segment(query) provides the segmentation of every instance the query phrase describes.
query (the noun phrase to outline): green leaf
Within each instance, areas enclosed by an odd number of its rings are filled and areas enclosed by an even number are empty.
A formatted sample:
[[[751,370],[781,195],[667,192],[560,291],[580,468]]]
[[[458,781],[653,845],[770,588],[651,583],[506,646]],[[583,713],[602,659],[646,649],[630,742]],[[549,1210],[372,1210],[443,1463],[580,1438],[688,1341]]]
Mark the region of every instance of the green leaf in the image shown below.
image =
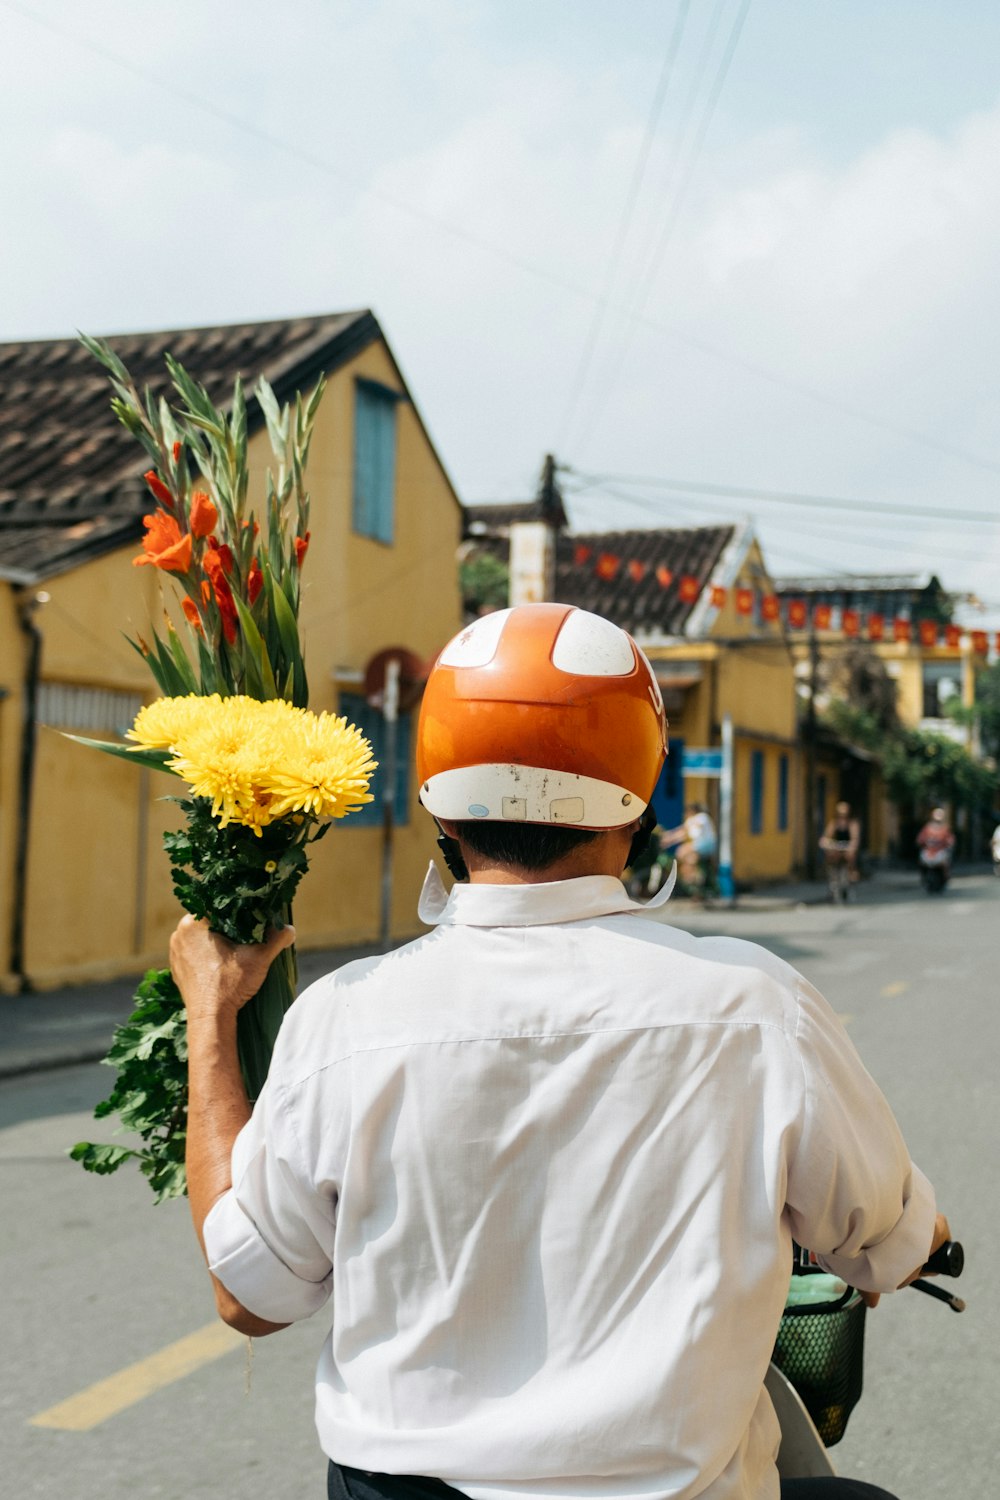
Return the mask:
[[[271,386],[262,376],[255,387],[255,393],[264,414],[270,442],[274,455],[283,461],[287,449],[289,416],[287,407],[280,408]]]
[[[79,1142],[67,1152],[71,1159],[79,1162],[85,1170],[101,1175],[113,1174],[128,1159],[144,1159],[144,1153],[128,1148],[118,1146]]]
[[[173,773],[168,763],[172,753],[169,749],[152,749],[140,746],[132,746],[119,742],[97,740],[74,734],[60,731],[64,737],[77,743],[129,761],[137,766]]]
[[[247,660],[248,666],[253,666],[253,684],[256,690],[252,695],[267,699],[272,699],[278,696],[272,667],[264,641],[250,611],[238,595],[234,594],[234,600],[248,651]]]
[[[297,620],[282,588],[272,584],[270,598],[281,645],[284,662],[288,664],[293,674],[293,688],[292,701],[299,707],[306,707],[308,702],[308,683],[301,651]]]

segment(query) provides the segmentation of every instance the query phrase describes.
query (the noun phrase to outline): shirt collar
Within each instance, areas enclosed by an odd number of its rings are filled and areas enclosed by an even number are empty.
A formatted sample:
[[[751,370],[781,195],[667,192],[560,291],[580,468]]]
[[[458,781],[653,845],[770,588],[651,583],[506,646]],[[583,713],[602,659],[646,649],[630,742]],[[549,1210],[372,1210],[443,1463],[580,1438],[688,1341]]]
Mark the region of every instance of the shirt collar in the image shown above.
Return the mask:
[[[596,875],[530,885],[456,884],[447,892],[436,865],[430,862],[418,905],[418,916],[426,925],[525,926],[567,922],[625,912],[647,912],[662,907],[672,892],[676,877],[676,866],[672,869],[665,883],[650,901],[641,904],[629,897],[621,881],[613,877]]]

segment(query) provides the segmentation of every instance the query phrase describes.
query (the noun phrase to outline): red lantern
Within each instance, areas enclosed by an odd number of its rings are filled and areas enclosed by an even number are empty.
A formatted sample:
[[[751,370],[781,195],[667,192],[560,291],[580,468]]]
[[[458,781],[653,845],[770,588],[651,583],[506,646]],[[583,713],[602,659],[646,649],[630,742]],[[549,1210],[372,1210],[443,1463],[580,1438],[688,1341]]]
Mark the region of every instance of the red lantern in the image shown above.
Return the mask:
[[[829,630],[832,616],[832,610],[830,605],[826,603],[819,603],[814,607],[813,616],[813,621],[816,628],[820,630]]]
[[[948,648],[953,649],[959,649],[961,641],[961,627],[954,624],[948,624],[945,628],[945,643]]]
[[[761,609],[763,619],[769,621],[777,621],[780,617],[780,602],[777,595],[773,594],[764,594],[761,600]]]
[[[710,593],[710,600],[713,607],[720,609],[725,605],[727,598],[727,588],[717,585],[712,585]]]
[[[599,577],[606,581],[611,581],[616,577],[620,564],[620,559],[617,555],[605,552],[599,555],[596,562],[596,571]]]
[[[691,575],[682,575],[679,581],[678,590],[680,598],[683,602],[693,604],[698,599],[701,589],[698,579]]]
[[[893,620],[893,634],[894,640],[898,643],[908,643],[911,639],[912,632],[911,627],[911,621],[898,617]]]
[[[921,645],[925,647],[935,647],[938,642],[938,627],[936,621],[925,619],[919,622],[919,637]]]
[[[986,631],[979,630],[971,632],[971,642],[973,652],[977,654],[986,654],[988,650],[988,635]]]
[[[641,561],[632,559],[628,564],[628,573],[633,582],[637,583],[641,582],[646,572],[646,564]]]
[[[673,580],[673,573],[666,565],[660,564],[656,570],[656,578],[661,587],[665,589],[670,586]]]
[[[788,603],[787,617],[789,626],[794,629],[801,629],[805,627],[807,620],[807,610],[806,601],[799,599],[791,599]]]
[[[845,636],[854,638],[858,636],[860,629],[860,616],[858,611],[853,609],[843,609],[841,619],[842,629]]]
[[[588,562],[592,554],[592,550],[590,546],[582,543],[577,543],[574,552],[574,565],[581,566]]]
[[[884,616],[880,614],[871,614],[868,618],[868,636],[871,641],[881,641],[884,637]]]
[[[739,614],[744,615],[750,615],[753,611],[753,604],[754,594],[752,588],[737,588],[736,595],[736,609]]]

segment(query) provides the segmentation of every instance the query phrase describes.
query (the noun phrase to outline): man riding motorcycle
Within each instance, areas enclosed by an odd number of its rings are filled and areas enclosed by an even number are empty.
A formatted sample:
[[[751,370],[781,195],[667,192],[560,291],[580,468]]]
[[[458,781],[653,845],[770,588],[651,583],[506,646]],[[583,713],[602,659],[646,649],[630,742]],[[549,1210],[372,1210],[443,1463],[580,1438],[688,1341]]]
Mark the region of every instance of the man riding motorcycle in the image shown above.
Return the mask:
[[[928,820],[917,835],[922,878],[926,889],[930,892],[942,891],[949,878],[951,867],[951,858],[956,838],[948,823],[947,814],[942,807],[933,808]]]
[[[825,1267],[876,1298],[913,1276],[948,1230],[884,1100],[828,1005],[789,965],[754,944],[675,931],[627,896],[620,878],[643,835],[667,744],[662,699],[650,664],[626,632],[581,610],[549,603],[496,612],[467,627],[442,652],[426,686],[417,739],[420,800],[439,824],[447,861],[460,878],[448,894],[432,866],[420,905],[432,933],[387,955],[349,964],[312,986],[287,1013],[264,1092],[250,1111],[234,1050],[236,1019],[288,932],[255,949],[235,948],[187,917],[172,939],[172,967],[188,1007],[190,1058],[188,1169],[191,1206],[226,1322],[260,1336],[313,1313],[334,1290],[333,1325],[316,1374],[316,1427],[329,1463],[330,1496],[448,1497],[454,1489],[474,1500],[777,1500],[777,1423],[763,1381],[788,1286],[792,1238],[813,1248]],[[782,1483],[783,1496],[884,1495],[868,1486],[835,1480]]]

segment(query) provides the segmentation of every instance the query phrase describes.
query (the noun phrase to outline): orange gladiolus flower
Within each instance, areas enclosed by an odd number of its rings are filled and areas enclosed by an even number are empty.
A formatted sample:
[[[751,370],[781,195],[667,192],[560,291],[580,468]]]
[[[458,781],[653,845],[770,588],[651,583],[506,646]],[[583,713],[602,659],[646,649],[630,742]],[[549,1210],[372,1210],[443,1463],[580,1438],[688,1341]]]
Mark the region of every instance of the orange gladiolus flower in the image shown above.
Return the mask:
[[[185,573],[190,569],[192,557],[192,540],[190,534],[181,532],[176,518],[160,512],[142,517],[147,533],[142,542],[144,554],[132,560],[134,566],[150,564],[170,572]]]
[[[143,475],[148,487],[157,500],[170,509],[174,509],[174,499],[170,491],[152,468]]]
[[[249,602],[252,606],[258,597],[263,586],[263,575],[257,558],[253,558],[247,576],[247,594]]]
[[[202,538],[210,536],[214,530],[218,517],[216,508],[206,491],[197,490],[192,495],[189,519],[190,529],[195,537]]]
[[[222,554],[223,549],[210,547],[205,552],[203,559],[203,566],[210,580],[222,622],[225,638],[230,645],[236,640],[238,618],[232,591],[226,577],[227,570]]]
[[[295,552],[297,565],[301,568],[308,549],[311,533],[307,531],[304,537],[296,537],[294,541]]]
[[[182,443],[179,441],[175,441],[172,446],[172,457],[175,464],[178,462],[182,449]]]
[[[181,602],[184,614],[190,625],[200,633],[204,633],[198,608],[194,600],[188,597],[184,597]]]

